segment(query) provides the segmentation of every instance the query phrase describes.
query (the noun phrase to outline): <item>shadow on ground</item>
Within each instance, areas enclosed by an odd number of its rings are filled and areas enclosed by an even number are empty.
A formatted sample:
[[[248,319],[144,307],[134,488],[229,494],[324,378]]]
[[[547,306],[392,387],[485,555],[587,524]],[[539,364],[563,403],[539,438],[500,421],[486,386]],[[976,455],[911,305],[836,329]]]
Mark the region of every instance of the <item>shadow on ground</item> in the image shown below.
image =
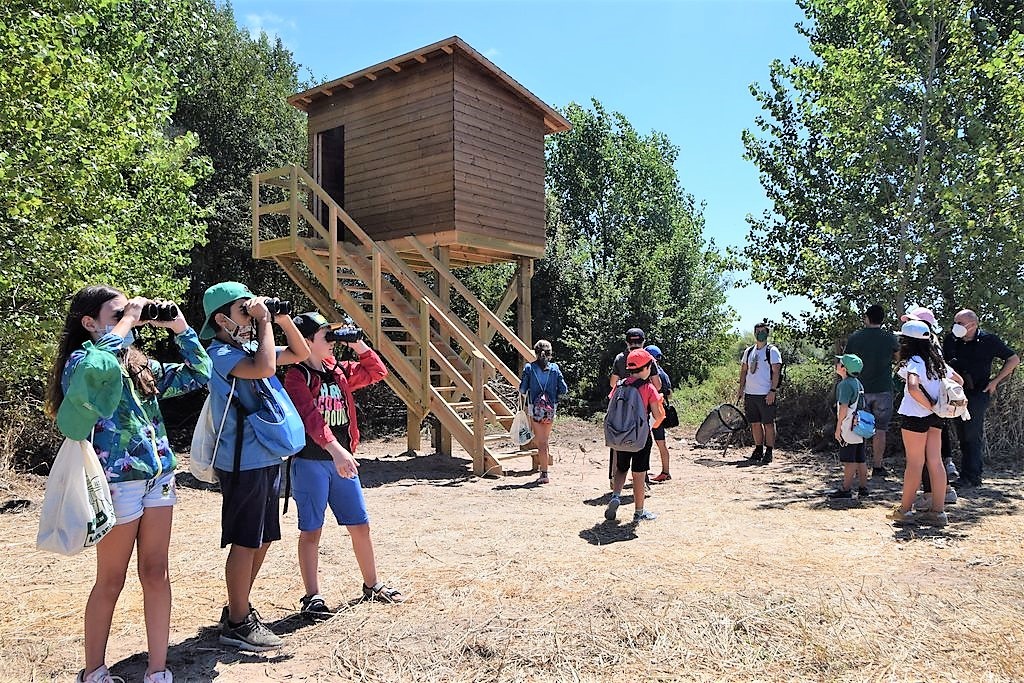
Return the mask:
[[[638,538],[636,531],[638,522],[621,523],[616,520],[602,522],[580,532],[579,536],[590,544],[599,546],[613,543],[633,540]]]

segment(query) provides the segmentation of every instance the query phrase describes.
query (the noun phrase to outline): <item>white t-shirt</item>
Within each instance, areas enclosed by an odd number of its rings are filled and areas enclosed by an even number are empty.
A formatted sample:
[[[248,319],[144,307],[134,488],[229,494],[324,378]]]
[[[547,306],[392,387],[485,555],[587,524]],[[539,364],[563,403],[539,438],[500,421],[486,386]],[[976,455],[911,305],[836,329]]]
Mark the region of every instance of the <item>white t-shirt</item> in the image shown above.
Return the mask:
[[[919,356],[912,356],[904,366],[900,367],[897,373],[906,383],[908,374],[918,375],[920,385],[932,400],[937,400],[941,385],[941,380],[937,378],[928,378],[926,370],[926,366],[923,359]],[[902,399],[897,412],[902,415],[917,417],[926,417],[933,414],[932,410],[919,403],[909,392],[905,386]],[[952,378],[954,372],[950,366],[945,365],[945,377]]]
[[[772,387],[771,364],[781,364],[782,360],[781,355],[776,346],[768,345],[760,349],[756,345],[745,351],[741,362],[747,364],[745,379],[744,393],[750,395],[767,395]]]

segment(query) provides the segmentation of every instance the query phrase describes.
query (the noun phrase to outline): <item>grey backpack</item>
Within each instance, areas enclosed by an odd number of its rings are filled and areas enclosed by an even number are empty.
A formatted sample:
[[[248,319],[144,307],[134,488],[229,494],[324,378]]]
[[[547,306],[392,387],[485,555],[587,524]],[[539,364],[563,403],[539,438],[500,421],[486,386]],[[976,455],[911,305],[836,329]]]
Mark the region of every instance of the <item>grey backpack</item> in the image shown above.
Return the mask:
[[[619,380],[610,399],[604,423],[606,446],[618,451],[631,452],[638,452],[643,449],[651,433],[646,406],[639,389],[640,382],[629,383],[628,380]]]

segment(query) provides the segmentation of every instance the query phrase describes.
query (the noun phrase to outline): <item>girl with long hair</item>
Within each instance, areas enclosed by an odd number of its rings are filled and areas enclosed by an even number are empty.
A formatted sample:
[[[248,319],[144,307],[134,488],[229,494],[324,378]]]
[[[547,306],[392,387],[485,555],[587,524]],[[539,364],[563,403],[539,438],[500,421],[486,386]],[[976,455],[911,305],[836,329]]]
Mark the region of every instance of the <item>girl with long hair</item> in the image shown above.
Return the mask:
[[[906,383],[903,397],[898,410],[902,420],[901,430],[906,456],[906,466],[901,501],[888,516],[899,525],[921,522],[935,526],[944,526],[948,521],[944,508],[947,479],[941,451],[942,421],[933,411],[943,377],[962,383],[962,379],[945,362],[933,339],[931,330],[925,322],[910,319],[904,323],[900,332],[899,367],[898,374]],[[933,490],[930,511],[915,514],[913,504],[926,465]]]
[[[104,663],[113,614],[133,551],[137,547],[138,573],[142,587],[149,659],[144,683],[171,683],[173,677],[166,667],[170,625],[171,592],[168,571],[168,552],[174,504],[176,500],[174,472],[178,460],[169,445],[157,398],[176,396],[206,385],[213,366],[199,339],[175,305],[139,297],[130,299],[112,286],[87,286],[73,296],[50,375],[46,407],[68,439],[90,439],[109,483],[117,525],[97,543],[96,578],[85,609],[85,667],[75,679],[82,683],[116,683]],[[135,328],[146,325],[171,329],[185,363],[158,363],[133,345]],[[143,309],[152,304],[162,305],[166,320],[146,319]]]

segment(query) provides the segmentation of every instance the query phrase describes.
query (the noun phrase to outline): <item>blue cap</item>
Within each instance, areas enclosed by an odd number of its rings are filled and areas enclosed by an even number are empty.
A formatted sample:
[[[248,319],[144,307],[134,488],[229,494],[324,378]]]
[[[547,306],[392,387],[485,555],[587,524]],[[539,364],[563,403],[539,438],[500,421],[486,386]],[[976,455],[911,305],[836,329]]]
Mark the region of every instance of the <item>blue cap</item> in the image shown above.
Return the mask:
[[[657,360],[663,356],[662,352],[658,346],[654,345],[649,345],[645,347],[646,351]]]

